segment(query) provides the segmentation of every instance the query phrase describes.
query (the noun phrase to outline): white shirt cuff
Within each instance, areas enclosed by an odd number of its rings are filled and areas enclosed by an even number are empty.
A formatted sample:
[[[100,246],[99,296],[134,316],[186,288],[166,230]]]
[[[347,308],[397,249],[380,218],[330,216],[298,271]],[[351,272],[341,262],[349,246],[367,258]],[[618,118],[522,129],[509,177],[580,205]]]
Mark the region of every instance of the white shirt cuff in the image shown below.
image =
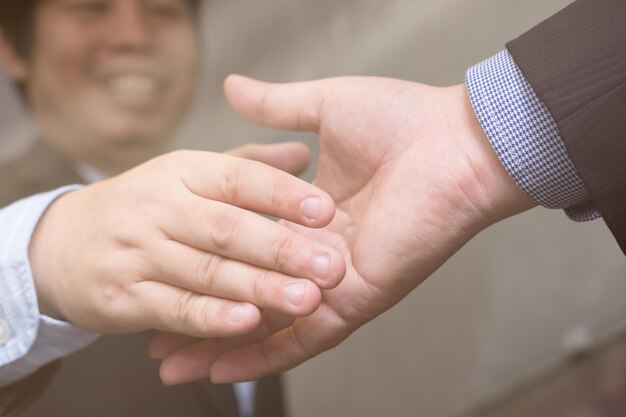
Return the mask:
[[[34,229],[48,206],[57,198],[67,192],[80,188],[77,184],[61,188],[21,200],[0,210],[0,386],[5,386],[30,374],[46,364],[74,352],[95,340],[98,336],[65,322],[59,321],[40,315],[34,283],[28,255],[28,249]]]

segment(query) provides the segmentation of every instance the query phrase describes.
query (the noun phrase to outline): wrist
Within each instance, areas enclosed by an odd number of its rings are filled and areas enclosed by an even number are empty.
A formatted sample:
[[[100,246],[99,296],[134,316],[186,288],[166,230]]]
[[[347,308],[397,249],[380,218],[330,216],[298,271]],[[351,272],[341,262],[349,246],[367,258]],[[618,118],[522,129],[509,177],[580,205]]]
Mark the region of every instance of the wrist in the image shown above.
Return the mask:
[[[454,100],[457,104],[457,114],[458,122],[463,133],[456,136],[459,140],[459,144],[467,158],[472,178],[476,191],[473,200],[486,223],[485,227],[489,225],[527,210],[537,205],[528,194],[521,189],[505,168],[489,141],[474,111],[465,84],[451,87],[451,93],[455,96]]]
[[[51,203],[40,219],[32,235],[28,251],[30,264],[37,297],[40,314],[59,320],[65,320],[64,316],[58,306],[55,284],[55,271],[59,262],[61,261],[55,249],[63,246],[62,241],[64,234],[62,228],[57,228],[59,206],[68,194],[61,196]]]

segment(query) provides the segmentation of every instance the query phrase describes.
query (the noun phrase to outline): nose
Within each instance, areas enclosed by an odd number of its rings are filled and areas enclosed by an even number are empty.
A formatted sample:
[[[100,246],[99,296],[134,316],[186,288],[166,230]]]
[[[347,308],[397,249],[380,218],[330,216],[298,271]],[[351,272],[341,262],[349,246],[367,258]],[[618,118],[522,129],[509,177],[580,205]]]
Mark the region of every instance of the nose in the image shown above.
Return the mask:
[[[133,0],[122,0],[116,2],[117,6],[112,20],[112,24],[109,32],[112,45],[118,49],[140,50],[145,49],[149,46],[151,39],[150,28],[139,1]]]

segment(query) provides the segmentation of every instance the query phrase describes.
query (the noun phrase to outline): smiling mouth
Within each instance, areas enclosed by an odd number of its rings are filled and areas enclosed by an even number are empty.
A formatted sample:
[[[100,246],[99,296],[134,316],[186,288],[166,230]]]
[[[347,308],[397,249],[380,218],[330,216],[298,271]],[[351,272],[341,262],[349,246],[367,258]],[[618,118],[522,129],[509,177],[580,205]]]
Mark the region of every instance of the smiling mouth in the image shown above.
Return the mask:
[[[124,73],[109,77],[101,84],[122,110],[136,112],[144,112],[153,110],[157,108],[161,101],[162,92],[165,90],[166,84],[163,79],[152,74],[128,73]]]
[[[110,90],[115,93],[125,95],[147,96],[156,95],[161,89],[162,83],[154,77],[151,76],[131,74],[133,75],[122,75],[111,78],[107,83]]]

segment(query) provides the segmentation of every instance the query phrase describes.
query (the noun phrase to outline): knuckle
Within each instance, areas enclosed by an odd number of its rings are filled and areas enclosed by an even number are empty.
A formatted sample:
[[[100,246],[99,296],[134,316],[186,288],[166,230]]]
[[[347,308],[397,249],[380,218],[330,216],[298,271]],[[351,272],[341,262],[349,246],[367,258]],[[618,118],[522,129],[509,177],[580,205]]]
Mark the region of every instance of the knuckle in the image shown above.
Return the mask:
[[[165,171],[169,172],[173,170],[178,170],[189,155],[189,151],[179,150],[171,152],[159,156],[152,159],[150,164],[152,168],[158,172]]]
[[[210,336],[212,329],[213,323],[219,323],[224,321],[219,319],[215,315],[215,311],[211,302],[203,302],[198,307],[195,315],[193,319],[198,332],[206,336]]]
[[[170,327],[174,329],[189,329],[193,328],[194,323],[192,319],[192,314],[190,314],[192,302],[193,302],[194,294],[190,292],[185,292],[178,297],[174,299],[173,304],[168,311],[168,317],[166,318],[169,322]]]
[[[210,242],[215,249],[223,251],[228,251],[233,245],[238,221],[230,215],[225,213],[218,213],[213,219],[211,223],[210,238]]]
[[[297,124],[300,129],[307,130],[312,130],[316,128],[319,124],[320,117],[320,113],[319,106],[315,103],[306,103],[299,109],[297,119]]]
[[[263,359],[263,362],[268,370],[272,370],[275,365],[271,351],[268,344],[264,343],[261,343],[260,348],[260,352]]]
[[[125,319],[119,323],[130,322],[129,317],[132,315],[128,313],[133,309],[133,303],[128,301],[135,299],[132,290],[132,286],[120,286],[119,284],[111,282],[107,282],[99,288],[99,297],[94,299],[89,300],[91,307],[94,311],[98,311],[107,312],[109,315],[122,317],[126,315]]]
[[[215,323],[219,323],[223,320],[217,320],[215,316],[216,313],[213,304],[208,300],[203,300],[202,296],[191,292],[186,292],[180,296],[176,300],[170,314],[171,328],[176,329],[191,336],[202,337],[207,337],[211,335]]]
[[[265,270],[259,270],[253,280],[252,289],[252,296],[255,301],[258,302],[265,299],[271,284],[271,279],[269,276],[269,271]]]
[[[198,288],[204,291],[210,291],[215,287],[216,281],[223,264],[223,260],[221,257],[211,254],[203,255],[198,265],[196,275],[197,276]]]
[[[264,124],[265,121],[267,116],[267,112],[266,110],[268,98],[268,93],[264,92],[260,97],[255,106],[255,114],[256,118]]]
[[[292,257],[292,253],[295,243],[291,237],[287,235],[283,235],[275,240],[272,247],[270,251],[270,260],[271,264],[283,270],[288,266]]]
[[[289,181],[286,180],[282,174],[276,173],[274,178],[269,197],[269,207],[276,210],[281,210],[284,206],[283,202],[289,194],[290,186]]]
[[[165,187],[170,187],[178,185],[180,180],[185,181],[185,177],[189,177],[190,169],[193,165],[192,162],[195,157],[193,151],[183,150],[179,150],[158,156],[136,168],[141,175],[135,177],[140,190],[144,189],[146,185],[146,178],[150,178],[152,183],[159,184],[161,190]],[[154,178],[159,178],[158,182],[153,181]],[[151,190],[153,193],[156,189],[154,186]],[[157,194],[159,197],[163,194]]]
[[[241,163],[233,163],[228,165],[225,169],[221,183],[221,193],[224,201],[235,204],[239,201],[241,192],[243,172]]]

